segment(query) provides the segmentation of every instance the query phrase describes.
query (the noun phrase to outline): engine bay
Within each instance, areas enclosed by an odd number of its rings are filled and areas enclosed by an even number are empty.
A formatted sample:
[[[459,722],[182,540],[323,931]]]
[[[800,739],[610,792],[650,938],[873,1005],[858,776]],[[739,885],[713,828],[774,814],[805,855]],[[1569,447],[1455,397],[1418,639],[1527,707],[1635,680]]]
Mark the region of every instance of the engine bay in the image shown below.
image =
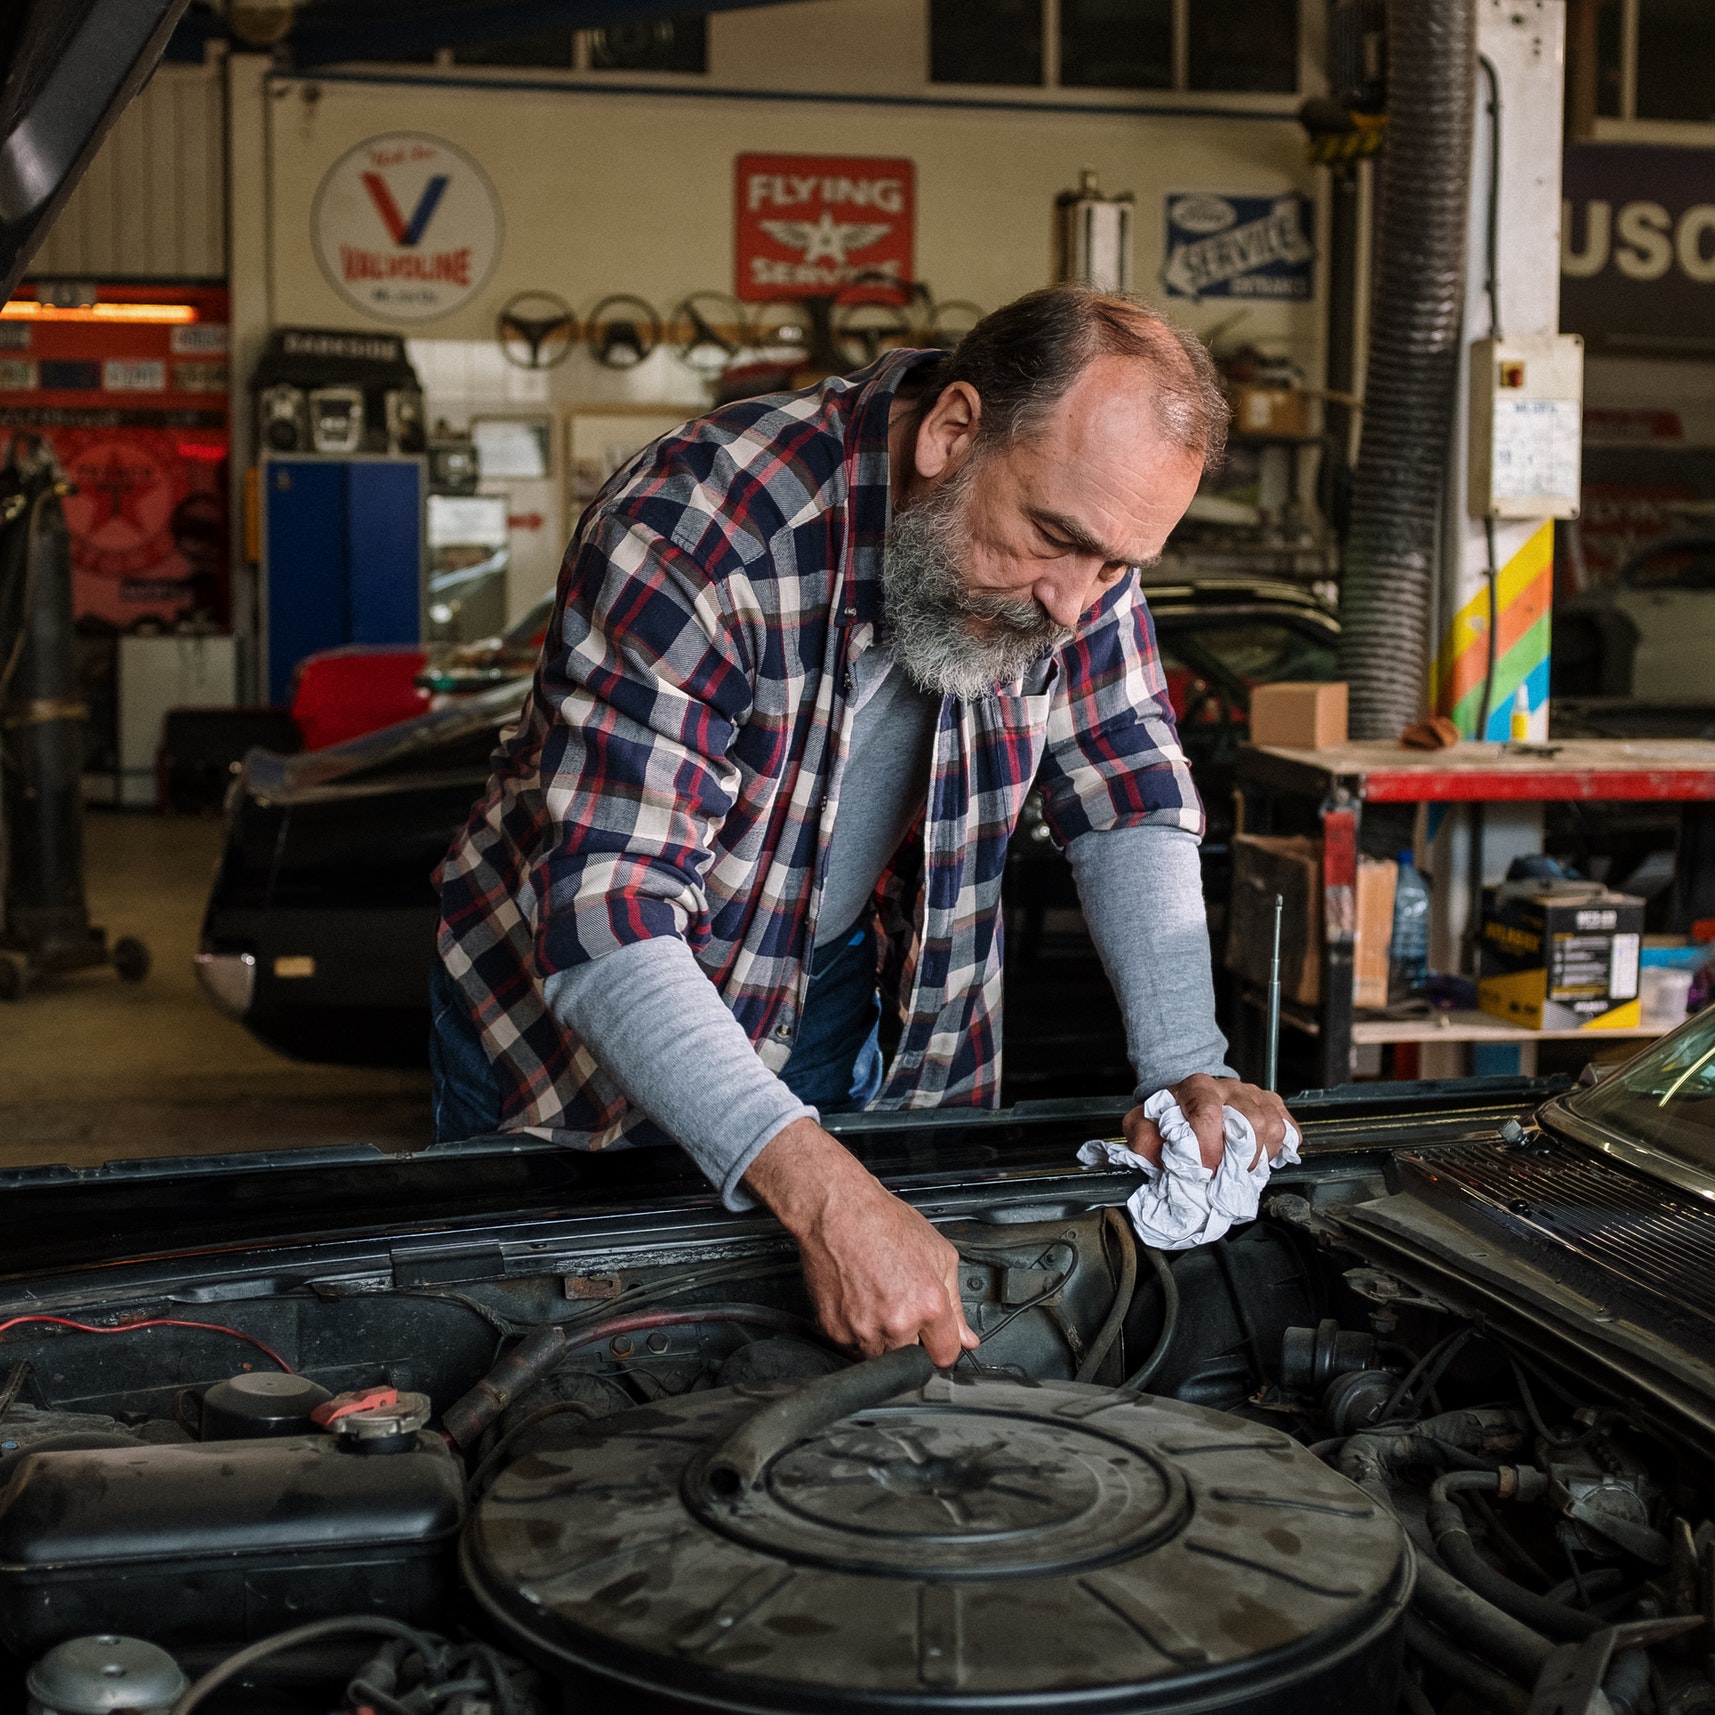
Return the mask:
[[[866,1709],[1528,1711],[1557,1674],[1622,1715],[1715,1711],[1715,1487],[1695,1436],[1603,1369],[1397,1267],[1346,1216],[1400,1192],[1390,1155],[1370,1150],[1276,1182],[1255,1224],[1171,1258],[1138,1245],[1100,1174],[1081,1199],[1028,1184],[992,1189],[942,1224],[962,1255],[961,1291],[981,1349],[942,1374],[918,1350],[859,1365],[819,1336],[791,1248],[763,1223],[707,1213],[564,1247],[520,1237],[498,1277],[421,1260],[383,1282],[358,1270],[257,1274],[144,1295],[74,1270],[0,1316],[0,1634],[9,1707],[30,1710],[500,1712]]]

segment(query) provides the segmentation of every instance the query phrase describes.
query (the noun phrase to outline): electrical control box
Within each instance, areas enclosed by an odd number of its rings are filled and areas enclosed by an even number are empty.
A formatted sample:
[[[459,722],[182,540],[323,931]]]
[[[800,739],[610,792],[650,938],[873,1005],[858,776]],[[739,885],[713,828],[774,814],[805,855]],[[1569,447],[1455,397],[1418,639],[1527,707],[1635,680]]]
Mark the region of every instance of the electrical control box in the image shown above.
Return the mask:
[[[1472,516],[1499,519],[1575,518],[1579,515],[1583,365],[1583,342],[1578,336],[1562,334],[1479,340],[1471,346],[1468,500]]]

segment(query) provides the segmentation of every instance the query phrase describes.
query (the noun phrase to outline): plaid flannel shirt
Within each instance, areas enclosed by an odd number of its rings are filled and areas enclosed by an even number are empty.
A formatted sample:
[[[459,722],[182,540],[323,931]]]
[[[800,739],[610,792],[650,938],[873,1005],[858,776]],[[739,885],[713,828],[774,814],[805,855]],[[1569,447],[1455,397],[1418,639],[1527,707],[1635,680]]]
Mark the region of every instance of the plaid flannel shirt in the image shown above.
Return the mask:
[[[470,1006],[503,1088],[503,1124],[588,1149],[662,1136],[545,1006],[543,979],[646,937],[682,937],[771,1070],[783,1067],[804,1005],[817,911],[851,730],[851,661],[877,641],[882,540],[889,516],[889,412],[901,382],[928,354],[904,352],[810,390],[729,405],[657,441],[616,475],[581,520],[560,572],[557,607],[519,725],[501,738],[491,781],[441,869],[440,955]],[[1008,840],[1034,780],[1057,841],[1150,818],[1201,833],[1202,814],[1173,722],[1149,611],[1133,577],[1111,588],[1070,640],[1019,681],[975,700],[942,699],[926,812],[877,887],[883,994],[899,1009],[903,1036],[874,1106],[997,1105],[1000,1091],[1001,885]]]

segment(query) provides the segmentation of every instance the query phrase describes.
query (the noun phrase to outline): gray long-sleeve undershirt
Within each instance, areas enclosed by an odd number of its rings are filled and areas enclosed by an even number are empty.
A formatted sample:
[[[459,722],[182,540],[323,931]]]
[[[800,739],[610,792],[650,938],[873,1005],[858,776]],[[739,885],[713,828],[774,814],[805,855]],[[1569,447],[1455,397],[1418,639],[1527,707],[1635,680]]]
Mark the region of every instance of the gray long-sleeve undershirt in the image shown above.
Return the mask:
[[[683,939],[663,937],[637,942],[547,979],[545,995],[555,1019],[585,1044],[631,1100],[686,1149],[731,1208],[750,1206],[742,1175],[769,1141],[795,1119],[817,1115],[768,1070]],[[1196,1071],[1233,1076],[1225,1064],[1226,1042],[1215,1024],[1209,950],[1195,837],[1175,825],[1147,822],[1073,839],[1067,849],[1090,931],[1123,1011],[1139,1099]],[[924,698],[882,660],[855,713],[851,756],[832,835],[817,944],[846,929],[861,910],[926,788]],[[862,774],[861,789],[853,789],[853,767]]]

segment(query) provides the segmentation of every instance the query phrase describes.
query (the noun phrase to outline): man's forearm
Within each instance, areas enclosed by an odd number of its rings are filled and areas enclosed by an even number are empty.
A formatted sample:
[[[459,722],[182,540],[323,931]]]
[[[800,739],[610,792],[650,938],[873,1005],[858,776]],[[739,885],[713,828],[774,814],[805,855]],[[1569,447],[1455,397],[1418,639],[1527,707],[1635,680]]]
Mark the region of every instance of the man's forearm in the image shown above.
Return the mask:
[[[816,1117],[757,1057],[745,1033],[682,940],[662,936],[629,944],[601,958],[548,977],[544,992],[556,1020],[587,1046],[628,1097],[685,1148],[734,1209],[751,1204],[740,1182],[754,1159],[778,1133],[798,1119]]]
[[[1089,929],[1121,1006],[1140,1099],[1196,1073],[1235,1077],[1226,1061],[1227,1043],[1216,1022],[1208,935],[1196,838],[1180,827],[1151,823],[1085,834],[1071,842],[1068,851]]]

